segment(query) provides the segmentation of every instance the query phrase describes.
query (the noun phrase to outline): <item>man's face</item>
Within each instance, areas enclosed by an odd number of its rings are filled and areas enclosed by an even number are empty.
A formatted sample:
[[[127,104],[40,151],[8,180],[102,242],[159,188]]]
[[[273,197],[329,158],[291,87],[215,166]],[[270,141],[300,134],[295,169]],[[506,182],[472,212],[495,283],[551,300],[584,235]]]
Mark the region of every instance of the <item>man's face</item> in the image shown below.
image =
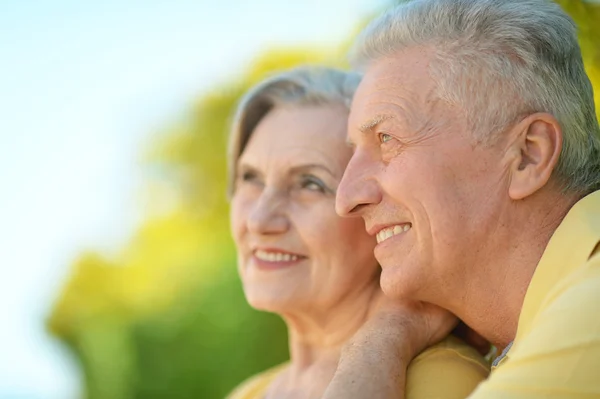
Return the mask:
[[[349,119],[348,137],[355,150],[338,189],[336,209],[341,216],[359,215],[364,218],[368,232],[378,238],[374,252],[383,269],[381,283],[384,293],[394,297],[408,297],[443,305],[447,298],[459,296],[470,285],[485,279],[479,266],[489,255],[489,237],[493,235],[502,212],[506,211],[508,170],[501,145],[478,145],[469,128],[462,109],[438,99],[435,92],[436,85],[429,74],[430,51],[422,48],[411,48],[391,57],[372,62],[355,96]]]

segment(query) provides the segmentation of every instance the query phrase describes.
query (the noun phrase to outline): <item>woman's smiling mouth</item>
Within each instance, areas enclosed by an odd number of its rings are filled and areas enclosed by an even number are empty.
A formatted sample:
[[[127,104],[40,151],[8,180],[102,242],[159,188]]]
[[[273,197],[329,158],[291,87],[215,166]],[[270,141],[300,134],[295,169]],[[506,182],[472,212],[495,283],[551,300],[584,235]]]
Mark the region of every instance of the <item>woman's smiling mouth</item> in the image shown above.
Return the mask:
[[[270,270],[283,268],[294,265],[307,258],[308,257],[302,255],[285,251],[280,249],[270,248],[262,248],[260,249],[256,249],[253,253],[253,260],[255,264],[259,269]]]

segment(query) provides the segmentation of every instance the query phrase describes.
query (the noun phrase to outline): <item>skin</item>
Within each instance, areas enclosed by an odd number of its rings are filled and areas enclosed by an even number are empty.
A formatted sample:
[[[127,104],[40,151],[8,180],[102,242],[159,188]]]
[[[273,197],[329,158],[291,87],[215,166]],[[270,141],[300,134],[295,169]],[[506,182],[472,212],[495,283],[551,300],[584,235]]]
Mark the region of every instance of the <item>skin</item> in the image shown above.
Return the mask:
[[[270,387],[268,398],[320,398],[335,372],[342,347],[366,320],[373,305],[381,295],[378,282],[379,268],[373,255],[375,240],[365,232],[363,220],[340,218],[335,212],[335,192],[352,152],[346,145],[347,109],[338,106],[276,108],[264,117],[254,131],[238,162],[238,178],[232,202],[231,226],[238,253],[238,268],[248,302],[255,308],[276,313],[282,316],[289,328],[291,361],[289,366]],[[257,249],[290,253],[299,257],[298,261],[274,265],[257,258]]]
[[[420,308],[389,305],[368,323],[358,335],[373,336],[372,340],[362,338],[348,347],[340,362],[340,367],[327,393],[326,398],[403,397],[394,386],[381,390],[368,383],[374,374],[387,375],[387,370],[404,370],[409,361],[434,339],[450,328],[436,306],[450,311],[499,348],[513,341],[524,296],[538,262],[552,234],[578,197],[563,195],[552,175],[562,147],[562,132],[556,118],[546,113],[531,114],[517,120],[503,132],[496,132],[498,139],[484,146],[468,127],[464,107],[442,101],[436,95],[437,87],[429,72],[434,49],[426,47],[413,47],[374,61],[369,66],[354,98],[349,119],[348,138],[355,151],[338,189],[336,209],[341,216],[363,218],[368,232],[375,236],[383,227],[409,223],[412,229],[377,244],[374,254],[382,267],[381,285],[386,295],[396,301],[403,299],[431,303]],[[370,361],[368,353],[373,350],[395,351],[396,355],[379,362]],[[429,322],[418,322],[426,314]],[[355,389],[344,388],[352,382]]]

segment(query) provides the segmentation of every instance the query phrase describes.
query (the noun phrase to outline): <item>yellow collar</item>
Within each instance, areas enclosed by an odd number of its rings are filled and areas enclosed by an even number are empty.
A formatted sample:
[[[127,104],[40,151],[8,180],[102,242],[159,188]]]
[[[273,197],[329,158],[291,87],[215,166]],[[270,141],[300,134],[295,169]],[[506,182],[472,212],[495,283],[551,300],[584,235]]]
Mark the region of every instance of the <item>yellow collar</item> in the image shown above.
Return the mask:
[[[521,337],[528,332],[537,313],[541,308],[547,295],[556,284],[587,261],[600,241],[600,191],[596,191],[579,200],[568,213],[552,236],[540,260],[527,290],[519,320],[515,342],[516,346]]]

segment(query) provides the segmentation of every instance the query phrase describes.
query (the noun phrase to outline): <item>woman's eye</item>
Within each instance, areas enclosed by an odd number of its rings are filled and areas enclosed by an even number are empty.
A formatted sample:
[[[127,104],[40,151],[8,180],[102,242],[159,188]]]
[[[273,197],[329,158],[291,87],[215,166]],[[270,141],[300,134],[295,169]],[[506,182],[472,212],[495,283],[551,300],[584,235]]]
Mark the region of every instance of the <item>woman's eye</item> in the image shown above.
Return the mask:
[[[301,188],[310,190],[311,191],[325,192],[326,188],[324,184],[320,180],[313,177],[306,177],[302,179],[301,184]]]
[[[393,139],[394,138],[390,135],[385,133],[380,133],[379,135],[379,139],[380,143],[385,143]]]
[[[243,172],[241,176],[241,180],[245,181],[249,181],[254,179],[255,178],[255,174],[250,172]]]
[[[242,182],[258,182],[259,179],[257,174],[255,172],[249,171],[245,171],[247,172],[243,172],[240,177]]]

